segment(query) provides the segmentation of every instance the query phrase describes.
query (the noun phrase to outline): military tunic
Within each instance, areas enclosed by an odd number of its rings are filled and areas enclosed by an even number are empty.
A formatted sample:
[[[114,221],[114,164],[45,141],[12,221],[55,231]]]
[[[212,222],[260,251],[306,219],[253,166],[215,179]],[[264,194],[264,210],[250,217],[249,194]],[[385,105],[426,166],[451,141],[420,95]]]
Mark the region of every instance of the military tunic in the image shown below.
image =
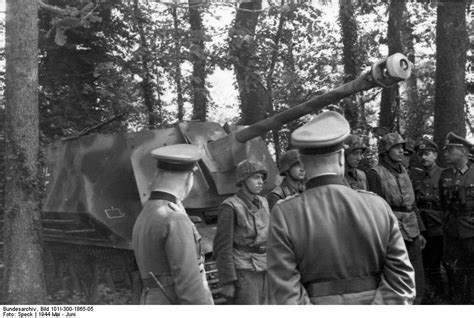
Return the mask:
[[[410,177],[413,183],[416,201],[417,206],[426,229],[423,234],[426,239],[426,245],[422,252],[423,256],[423,261],[425,272],[429,283],[434,289],[432,290],[440,295],[443,293],[442,278],[442,264],[444,244],[442,225],[442,219],[443,215],[440,204],[439,195],[439,180],[442,169],[435,163],[431,168],[427,169],[413,168],[410,173]]]
[[[474,166],[469,162],[467,166],[460,170],[452,168],[445,169],[441,172],[440,181],[440,199],[444,214],[444,222],[443,226],[445,238],[445,255],[447,271],[453,293],[461,297],[464,302],[474,304],[474,259]],[[458,276],[456,278],[450,275]]]
[[[285,177],[281,184],[273,189],[267,196],[270,212],[276,202],[290,196],[300,193],[304,191],[304,187],[302,184],[298,187],[296,188],[290,185],[286,178],[287,177]]]
[[[347,184],[353,189],[367,190],[368,186],[367,185],[367,178],[365,172],[361,170],[356,168],[353,169],[349,168],[346,164],[346,167],[344,179]]]
[[[141,299],[141,304],[213,304],[212,296],[206,281],[203,265],[203,260],[200,250],[200,236],[187,214],[181,202],[170,194],[162,192],[153,192],[150,200],[146,202],[133,228],[133,246],[144,289]],[[151,276],[150,271],[157,277],[165,291],[166,295],[162,292]],[[151,199],[156,194],[156,199]]]
[[[411,304],[415,297],[414,274],[396,218],[384,200],[372,193],[361,191],[355,191],[344,184],[342,178],[332,175],[315,177],[307,182],[307,190],[300,195],[276,204],[271,215],[267,252],[270,299],[273,304]]]
[[[424,230],[423,224],[419,216],[416,212],[415,197],[413,187],[406,169],[399,163],[395,164],[391,163],[384,157],[379,165],[368,171],[368,180],[369,190],[378,194],[387,201],[398,220],[401,232],[405,241],[411,262],[415,270],[417,297],[415,304],[420,304],[424,291],[424,276],[420,236],[420,230]]]
[[[241,190],[237,194],[226,199],[222,204],[219,213],[216,235],[214,239],[214,253],[218,271],[219,281],[221,285],[232,283],[236,283],[236,296],[234,300],[236,304],[262,304],[266,299],[266,272],[267,268],[266,255],[266,250],[269,220],[268,204],[265,198],[257,195],[252,198]]]

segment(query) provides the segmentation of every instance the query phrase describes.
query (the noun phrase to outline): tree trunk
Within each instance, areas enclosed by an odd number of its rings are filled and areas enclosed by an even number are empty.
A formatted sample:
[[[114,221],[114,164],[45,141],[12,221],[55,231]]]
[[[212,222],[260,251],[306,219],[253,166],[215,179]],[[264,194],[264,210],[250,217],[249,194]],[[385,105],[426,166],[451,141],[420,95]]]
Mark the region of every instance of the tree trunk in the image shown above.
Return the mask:
[[[234,26],[230,32],[230,43],[231,59],[233,62],[239,89],[239,93],[241,105],[241,117],[240,124],[246,125],[251,124],[266,118],[266,112],[269,103],[266,88],[263,86],[261,76],[255,71],[254,63],[256,47],[255,40],[255,31],[262,4],[261,0],[245,3],[241,3],[237,12]]]
[[[193,96],[193,114],[192,119],[195,120],[205,121],[207,116],[207,90],[205,85],[206,77],[206,57],[204,43],[204,33],[200,8],[201,2],[198,0],[189,0],[189,18],[191,29],[191,49],[190,47],[191,60],[193,64],[193,74],[192,78]]]
[[[174,51],[175,49],[174,66],[174,79],[176,84],[178,112],[177,117],[178,117],[178,121],[182,121],[184,116],[184,108],[183,89],[181,79],[182,81],[181,64],[181,45],[179,37],[179,22],[178,18],[177,5],[172,7],[171,11],[173,18],[174,31],[173,36],[175,44]]]
[[[276,64],[278,57],[279,47],[284,25],[286,18],[286,12],[281,12],[279,17],[277,31],[273,40],[274,46],[272,51],[271,60],[269,71],[266,77],[267,90],[268,102],[268,112],[270,116],[275,113],[275,109],[273,103],[273,77]],[[272,136],[274,145],[276,160],[278,162],[281,151],[279,133],[276,129],[272,131]],[[284,0],[282,0],[282,5],[284,4]]]
[[[401,28],[403,13],[405,9],[405,3],[402,1],[391,0],[389,7],[388,30],[387,32],[389,55],[399,52],[403,52],[401,37]],[[399,87],[397,83],[392,87],[383,89],[382,94],[380,112],[380,126],[385,127],[391,131],[398,130],[398,124],[397,126],[396,116],[399,111],[400,100],[399,99]]]
[[[137,32],[139,33],[140,41],[141,55],[140,53],[141,65],[141,74],[142,79],[141,86],[144,100],[145,108],[147,112],[148,121],[148,125],[151,128],[155,127],[158,121],[156,117],[155,110],[155,100],[153,96],[153,88],[152,77],[150,69],[151,58],[150,54],[151,54],[146,38],[143,19],[144,19],[143,14],[139,5],[138,0],[134,0],[134,12],[136,24]]]
[[[418,104],[419,102],[418,96],[417,79],[416,68],[405,82],[406,86],[406,110],[407,115],[406,122],[406,130],[405,135],[415,140],[423,136],[425,129],[425,119],[422,111]],[[407,10],[405,10],[403,19],[402,30],[402,42],[406,48],[405,53],[409,61],[415,65],[415,57],[413,29],[413,25],[409,20],[409,15]]]
[[[7,303],[22,304],[36,304],[45,302],[45,286],[42,257],[42,249],[39,174],[38,158],[39,154],[38,77],[38,5],[36,1],[24,0],[7,0],[6,25],[6,130],[5,213],[5,278]]]
[[[357,24],[355,18],[355,11],[353,5],[352,0],[341,0],[339,10],[339,20],[342,32],[343,52],[344,74],[344,83],[350,82],[356,78],[360,72],[357,54],[358,50],[357,46],[358,40],[358,33]],[[358,127],[360,122],[359,118],[361,110],[357,101],[357,96],[352,96],[343,100],[342,102],[344,106],[344,113],[352,128]]]
[[[465,73],[467,42],[466,19],[466,0],[457,2],[438,2],[437,15],[436,38],[436,64],[435,89],[434,141],[441,146],[444,142],[446,134],[450,131],[463,137],[466,135],[464,103],[465,103]]]

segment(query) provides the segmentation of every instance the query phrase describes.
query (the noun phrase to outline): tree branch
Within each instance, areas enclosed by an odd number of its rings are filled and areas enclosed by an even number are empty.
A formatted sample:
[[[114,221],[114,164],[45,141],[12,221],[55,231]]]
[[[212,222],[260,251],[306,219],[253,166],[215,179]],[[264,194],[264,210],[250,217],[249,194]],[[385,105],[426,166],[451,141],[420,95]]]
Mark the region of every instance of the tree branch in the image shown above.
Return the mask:
[[[120,114],[113,116],[106,120],[91,127],[86,128],[82,130],[77,134],[76,135],[63,138],[60,140],[69,140],[79,138],[79,137],[87,134],[92,131],[105,125],[119,118],[123,117],[126,113],[124,112],[120,113]]]
[[[40,7],[56,14],[62,15],[66,15],[68,13],[67,10],[61,8],[56,6],[50,5],[46,3],[41,0],[37,0],[38,3]]]

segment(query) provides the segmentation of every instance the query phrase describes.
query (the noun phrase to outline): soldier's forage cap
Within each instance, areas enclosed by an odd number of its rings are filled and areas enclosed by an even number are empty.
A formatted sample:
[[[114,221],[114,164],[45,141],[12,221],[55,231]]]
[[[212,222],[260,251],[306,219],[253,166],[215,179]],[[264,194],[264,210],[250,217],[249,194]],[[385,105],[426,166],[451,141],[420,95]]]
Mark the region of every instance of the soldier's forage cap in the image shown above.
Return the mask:
[[[201,154],[200,150],[196,145],[186,144],[176,144],[174,145],[166,146],[155,149],[151,151],[151,156],[155,159],[157,159],[157,166],[159,169],[171,171],[192,171],[197,164],[195,163],[201,159]]]
[[[346,155],[347,154],[354,150],[360,149],[364,152],[367,148],[367,145],[365,144],[360,136],[352,134],[348,136],[344,142],[344,147],[346,151]]]
[[[279,174],[282,175],[286,173],[289,170],[296,164],[301,163],[300,155],[299,154],[298,150],[294,149],[292,149],[284,153],[280,156],[278,164]]]
[[[446,137],[445,145],[444,147],[445,149],[450,146],[467,147],[471,152],[472,150],[470,149],[474,146],[465,139],[457,135],[452,132],[449,132]]]
[[[327,111],[319,115],[310,122],[302,126],[294,131],[291,136],[291,143],[294,147],[299,148],[301,154],[310,155],[326,154],[329,153],[334,152],[342,148],[344,140],[346,139],[350,132],[350,126],[346,119],[338,113],[334,111]]]
[[[415,146],[415,151],[418,153],[422,152],[426,150],[430,150],[433,151],[438,152],[439,148],[438,148],[437,144],[430,140],[426,138],[421,138],[423,139],[418,140]]]

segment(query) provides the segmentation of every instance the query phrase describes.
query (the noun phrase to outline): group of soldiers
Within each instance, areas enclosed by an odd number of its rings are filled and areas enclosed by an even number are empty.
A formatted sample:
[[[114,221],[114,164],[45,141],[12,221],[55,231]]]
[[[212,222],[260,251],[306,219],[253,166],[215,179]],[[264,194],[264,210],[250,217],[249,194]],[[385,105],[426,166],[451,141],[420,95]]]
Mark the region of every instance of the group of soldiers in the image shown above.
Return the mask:
[[[231,304],[418,304],[437,295],[444,296],[443,273],[447,274],[448,295],[453,303],[474,304],[474,169],[468,159],[473,146],[466,140],[452,133],[447,134],[444,153],[447,169],[437,166],[438,146],[429,139],[420,139],[413,147],[421,167],[407,167],[409,150],[404,139],[397,133],[386,134],[379,142],[379,163],[365,173],[359,166],[367,147],[359,136],[351,135],[348,122],[337,112],[329,111],[321,114],[305,125],[295,130],[291,136],[292,149],[281,155],[277,166],[283,182],[265,197],[261,195],[269,170],[259,161],[248,158],[236,166],[236,184],[238,192],[224,200],[220,206],[213,251],[217,266],[221,294]],[[141,304],[213,304],[213,299],[206,281],[200,246],[200,235],[181,204],[192,188],[194,171],[200,158],[199,147],[185,144],[162,147],[154,150],[151,155],[158,161],[156,181],[150,196],[136,222],[133,232],[133,246],[143,285]]]

